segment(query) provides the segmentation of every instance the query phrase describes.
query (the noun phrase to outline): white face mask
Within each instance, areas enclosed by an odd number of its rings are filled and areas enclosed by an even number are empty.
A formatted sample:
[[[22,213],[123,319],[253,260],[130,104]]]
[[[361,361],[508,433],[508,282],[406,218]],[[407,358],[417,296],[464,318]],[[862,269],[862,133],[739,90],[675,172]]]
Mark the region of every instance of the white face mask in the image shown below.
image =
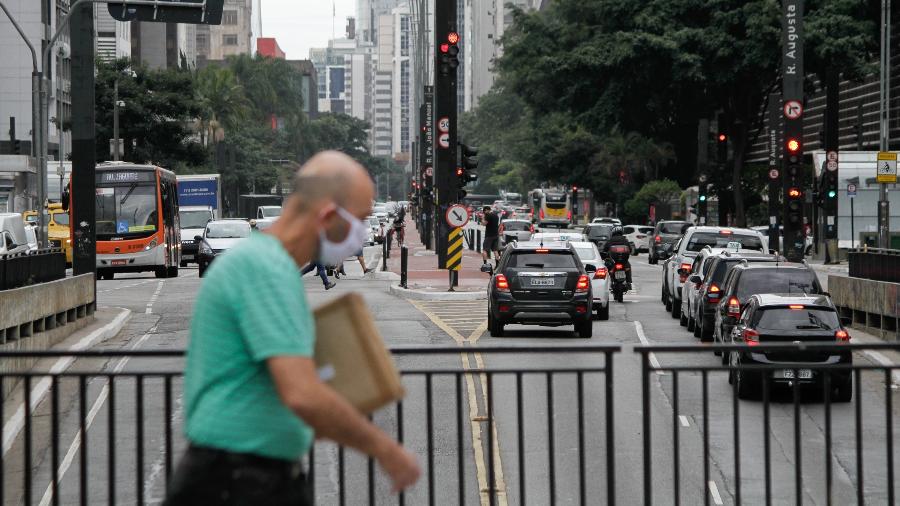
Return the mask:
[[[357,252],[361,249],[367,238],[368,232],[363,222],[341,207],[337,207],[337,212],[350,226],[347,236],[340,242],[334,242],[329,240],[326,235],[324,229],[319,230],[319,250],[318,259],[323,265],[332,266],[337,266],[341,265],[344,259]]]

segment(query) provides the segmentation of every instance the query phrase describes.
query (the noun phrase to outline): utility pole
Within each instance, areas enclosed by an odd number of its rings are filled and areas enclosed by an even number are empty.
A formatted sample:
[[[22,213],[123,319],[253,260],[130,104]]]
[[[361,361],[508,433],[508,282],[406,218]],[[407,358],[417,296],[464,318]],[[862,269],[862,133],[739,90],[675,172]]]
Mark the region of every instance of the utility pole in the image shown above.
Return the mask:
[[[838,195],[839,153],[839,72],[834,67],[827,69],[826,82],[825,139],[826,161],[821,171],[820,195],[824,220],[825,263],[838,263]]]
[[[70,211],[73,235],[73,271],[75,275],[93,273],[96,269],[95,188],[95,132],[94,23],[94,7],[88,3],[74,7],[70,20],[72,101],[72,187]]]
[[[435,124],[436,128],[435,163],[435,211],[434,220],[437,242],[438,268],[446,268],[449,228],[443,220],[447,207],[456,200],[456,193],[452,180],[456,170],[457,136],[457,68],[459,64],[459,46],[460,36],[457,30],[457,2],[453,0],[435,1]]]
[[[889,149],[889,117],[890,95],[890,29],[891,25],[890,16],[890,0],[882,0],[881,25],[880,83],[880,114],[879,119],[880,134],[879,151],[886,153]],[[879,238],[879,248],[890,248],[890,209],[887,192],[887,183],[880,183],[880,187],[878,208]]]
[[[768,227],[769,249],[780,250],[780,227],[782,174],[779,168],[780,146],[779,135],[781,131],[780,118],[781,95],[773,93],[769,95],[768,102],[769,107],[767,143],[769,168],[768,175],[768,214],[769,218]]]
[[[434,86],[426,85],[423,92],[424,100],[422,106],[420,122],[422,128],[421,157],[422,167],[421,165],[422,176],[420,192],[422,201],[423,225],[422,241],[427,249],[432,249],[432,243],[435,204],[434,165]]]
[[[804,210],[804,192],[805,186],[803,164],[803,125],[802,118],[804,105],[803,32],[803,22],[804,4],[803,0],[783,0],[782,21],[783,34],[782,43],[782,110],[784,117],[784,148],[785,146],[783,185],[785,207],[784,232],[784,253],[789,261],[798,262],[803,260],[805,251]]]
[[[709,171],[709,119],[704,118],[699,120],[698,125],[697,163],[698,183],[698,197],[697,212],[699,225],[706,225],[707,221],[707,211],[708,207],[707,198],[707,175]]]

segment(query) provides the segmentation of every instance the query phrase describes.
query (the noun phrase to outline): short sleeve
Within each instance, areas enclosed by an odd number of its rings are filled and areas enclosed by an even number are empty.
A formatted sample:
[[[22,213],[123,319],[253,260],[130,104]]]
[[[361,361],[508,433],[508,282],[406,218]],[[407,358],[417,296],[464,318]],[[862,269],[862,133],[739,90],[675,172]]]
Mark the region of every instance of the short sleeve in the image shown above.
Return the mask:
[[[236,288],[239,327],[252,359],[259,362],[274,356],[285,355],[311,357],[314,350],[315,332],[312,315],[308,305],[299,271],[292,261],[271,261],[268,255],[261,255],[243,264],[249,266],[235,277],[242,280]]]

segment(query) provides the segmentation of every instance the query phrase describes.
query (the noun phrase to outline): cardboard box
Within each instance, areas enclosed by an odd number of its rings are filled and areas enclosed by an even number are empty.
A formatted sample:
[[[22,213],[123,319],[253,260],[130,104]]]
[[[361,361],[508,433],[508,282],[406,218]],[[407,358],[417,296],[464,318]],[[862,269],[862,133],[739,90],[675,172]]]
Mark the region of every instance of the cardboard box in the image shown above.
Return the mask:
[[[405,393],[393,359],[383,342],[370,312],[360,294],[350,293],[325,304],[315,310],[316,334],[315,359],[321,378],[361,412],[367,414],[401,399]]]

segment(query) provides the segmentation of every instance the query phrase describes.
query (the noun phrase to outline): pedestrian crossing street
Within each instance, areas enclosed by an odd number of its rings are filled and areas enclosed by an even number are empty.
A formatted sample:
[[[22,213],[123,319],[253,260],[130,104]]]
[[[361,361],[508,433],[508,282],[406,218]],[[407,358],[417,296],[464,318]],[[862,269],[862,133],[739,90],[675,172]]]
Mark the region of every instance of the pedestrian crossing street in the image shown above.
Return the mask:
[[[409,302],[431,319],[433,323],[443,330],[459,344],[467,342],[473,345],[487,329],[487,300],[467,301],[416,301],[410,300]]]

